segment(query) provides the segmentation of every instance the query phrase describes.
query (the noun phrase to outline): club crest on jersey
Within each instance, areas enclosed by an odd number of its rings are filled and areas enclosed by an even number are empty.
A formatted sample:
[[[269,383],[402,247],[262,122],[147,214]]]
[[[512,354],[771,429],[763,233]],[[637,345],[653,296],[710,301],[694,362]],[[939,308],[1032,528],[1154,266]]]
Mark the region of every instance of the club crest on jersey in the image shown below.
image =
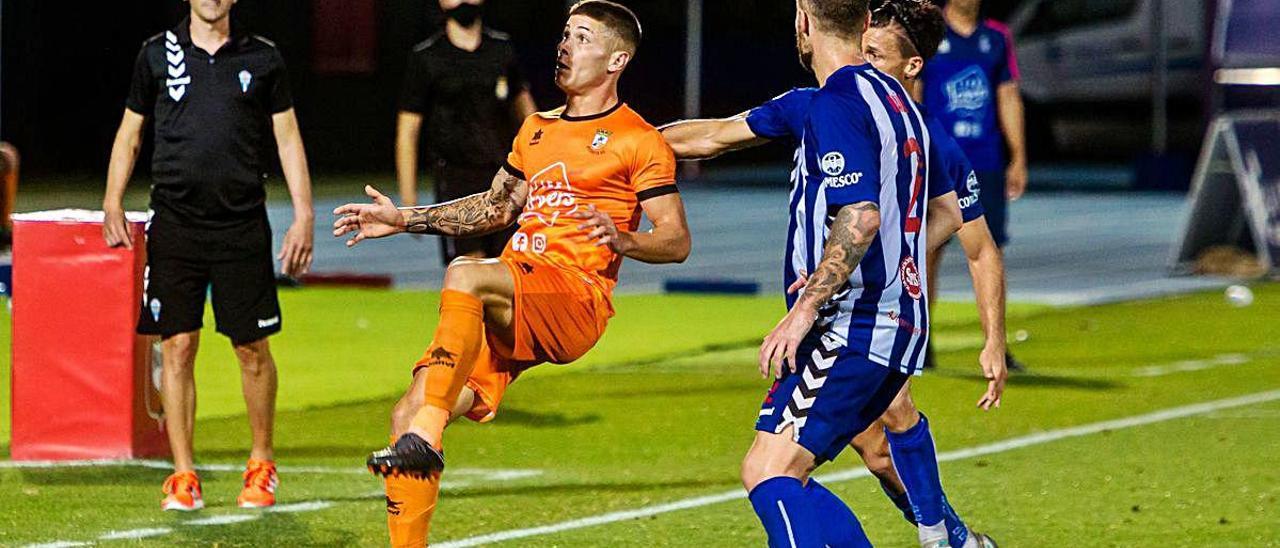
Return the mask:
[[[239,83],[243,93],[247,93],[248,88],[252,80],[252,74],[247,70],[241,70],[238,74]]]
[[[593,151],[601,151],[602,149],[607,143],[612,133],[605,129],[597,129],[592,141],[590,148]]]
[[[495,85],[495,96],[497,100],[504,101],[508,99],[509,95],[509,86],[507,78],[504,76],[499,76]]]
[[[923,294],[920,275],[914,260],[911,256],[905,256],[901,262],[899,275],[904,288],[912,299],[916,300],[920,300]]]

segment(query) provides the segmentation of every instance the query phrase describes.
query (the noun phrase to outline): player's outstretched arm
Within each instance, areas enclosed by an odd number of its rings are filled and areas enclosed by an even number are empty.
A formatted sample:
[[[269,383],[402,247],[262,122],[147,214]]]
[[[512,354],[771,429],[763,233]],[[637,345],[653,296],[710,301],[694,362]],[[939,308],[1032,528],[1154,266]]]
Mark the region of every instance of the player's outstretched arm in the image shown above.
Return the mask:
[[[678,263],[685,261],[691,250],[691,237],[682,200],[677,192],[647,199],[640,204],[642,209],[653,225],[653,229],[647,232],[632,232],[620,231],[608,215],[591,206],[572,215],[583,220],[577,227],[581,230],[589,230],[587,237],[598,245],[607,245],[616,253],[640,261],[653,264]]]
[[[775,377],[780,377],[783,365],[789,363],[790,370],[795,373],[797,366],[796,352],[801,341],[813,325],[819,308],[828,301],[845,285],[877,236],[881,221],[878,205],[871,202],[860,202],[841,207],[832,223],[821,261],[806,283],[803,293],[788,313],[765,339],[759,354],[759,363],[762,376],[767,376],[772,368]]]
[[[333,210],[340,217],[334,224],[334,237],[354,233],[347,243],[350,248],[364,239],[384,237],[403,232],[452,236],[480,236],[500,230],[514,223],[528,196],[528,183],[500,167],[488,191],[440,204],[420,207],[396,208],[390,199],[370,186],[365,186],[366,194],[374,200],[372,204],[347,204]]]
[[[748,126],[745,112],[732,117],[720,119],[701,119],[677,121],[658,128],[668,144],[674,150],[677,160],[692,160],[713,158],[723,153],[764,144],[769,140],[756,135]]]
[[[103,234],[106,244],[110,247],[119,247],[132,248],[132,240],[129,234],[124,212],[123,197],[141,147],[146,116],[126,108],[113,143],[103,204],[104,215]]]
[[[986,392],[978,402],[979,407],[986,410],[1000,405],[1008,373],[1005,360],[1006,348],[1005,322],[1006,280],[1002,252],[995,243],[984,217],[980,217],[965,224],[957,234],[967,258],[986,342],[979,359],[984,375],[989,381]]]
[[[956,193],[952,191],[929,200],[927,218],[926,249],[927,254],[934,254],[963,226],[963,218]]]

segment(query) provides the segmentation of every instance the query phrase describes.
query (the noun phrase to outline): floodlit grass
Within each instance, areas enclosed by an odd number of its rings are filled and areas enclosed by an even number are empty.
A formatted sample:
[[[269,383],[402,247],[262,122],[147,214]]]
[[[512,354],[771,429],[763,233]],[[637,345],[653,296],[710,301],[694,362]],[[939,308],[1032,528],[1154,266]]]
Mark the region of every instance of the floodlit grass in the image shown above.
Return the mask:
[[[624,296],[604,341],[579,364],[540,367],[518,380],[492,424],[458,423],[446,437],[451,466],[431,534],[435,542],[555,522],[738,489],[737,469],[767,384],[754,370],[755,344],[782,314],[778,298]],[[286,331],[272,342],[281,370],[277,447],[282,470],[281,504],[324,500],[331,506],[310,512],[269,514],[236,524],[197,526],[189,521],[218,515],[257,515],[234,508],[239,472],[202,472],[207,509],[193,516],[158,511],[163,470],[121,466],[65,469],[0,469],[0,545],[61,541],[93,541],[109,531],[167,527],[171,532],[138,541],[147,545],[382,545],[386,539],[380,481],[358,472],[366,452],[386,443],[386,416],[435,326],[435,293],[308,289],[282,292]],[[945,304],[936,312],[940,369],[913,382],[916,401],[930,416],[940,451],[1222,398],[1280,389],[1280,285],[1255,286],[1255,305],[1231,309],[1217,292],[1086,308],[1013,307],[1009,328],[1028,332],[1028,340],[1010,346],[1034,373],[1013,378],[1002,409],[985,414],[972,406],[984,388],[975,361],[981,338],[971,305]],[[1273,402],[1038,445],[941,465],[948,496],[970,523],[1008,546],[1141,546],[1268,545],[1280,537],[1275,511],[1280,493],[1280,403]],[[762,546],[764,536],[744,499],[663,515],[513,541],[511,546]],[[241,464],[247,456],[248,430],[230,346],[213,332],[209,317],[197,370],[200,400],[196,453],[201,464]],[[915,535],[869,478],[834,484],[833,489],[850,503],[877,546],[913,546]],[[514,479],[496,479],[487,473],[497,469],[537,471]],[[857,467],[856,456],[846,455],[822,471]],[[290,471],[290,466],[332,467],[334,473]],[[0,440],[8,440],[8,413],[0,424]],[[8,395],[7,354],[0,387]],[[0,337],[8,348],[8,320]]]

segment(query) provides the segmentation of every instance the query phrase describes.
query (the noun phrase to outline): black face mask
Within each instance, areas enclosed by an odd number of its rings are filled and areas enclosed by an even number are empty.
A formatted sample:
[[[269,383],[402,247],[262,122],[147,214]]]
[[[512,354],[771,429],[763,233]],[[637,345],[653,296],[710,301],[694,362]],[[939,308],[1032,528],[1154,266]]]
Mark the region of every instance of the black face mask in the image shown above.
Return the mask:
[[[462,3],[455,7],[444,12],[446,17],[455,21],[465,27],[469,27],[481,18],[483,9],[481,5],[466,3]]]

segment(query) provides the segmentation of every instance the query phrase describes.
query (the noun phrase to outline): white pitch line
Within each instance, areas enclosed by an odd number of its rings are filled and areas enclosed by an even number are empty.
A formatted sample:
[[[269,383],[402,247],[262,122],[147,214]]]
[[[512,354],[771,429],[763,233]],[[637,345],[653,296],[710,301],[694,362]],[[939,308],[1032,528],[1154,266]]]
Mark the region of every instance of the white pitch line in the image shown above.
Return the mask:
[[[328,508],[334,505],[332,502],[321,500],[313,501],[289,504],[278,505],[265,509],[266,512],[279,513],[294,513],[316,511]]]
[[[20,461],[0,461],[0,468],[39,469],[120,466],[138,467],[150,469],[171,470],[173,464],[167,461],[150,459],[88,459],[86,460],[42,460]],[[461,468],[449,471],[451,476],[474,476],[491,481],[504,481],[527,478],[541,475],[544,471],[535,469],[512,469]],[[301,466],[284,465],[277,468],[280,474],[330,474],[353,475],[372,475],[367,469],[351,467]],[[240,472],[244,470],[243,464],[203,464],[194,466],[197,471],[226,472]]]
[[[86,546],[91,546],[91,544],[87,542],[59,541],[54,542],[28,545],[23,548],[70,548]]]
[[[1095,434],[1105,431],[1129,428],[1198,415],[1220,410],[1280,400],[1280,389],[1243,396],[1177,407],[1141,415],[1042,432],[1008,439],[1000,442],[945,452],[938,455],[939,463],[1004,452],[1064,439]],[[502,531],[435,544],[435,548],[460,548],[501,542],[568,531],[716,504],[746,498],[741,489],[628,510],[614,512],[535,527]],[[840,482],[871,475],[865,467],[817,476],[824,483]]]
[[[258,519],[258,516],[253,514],[230,514],[190,520],[183,522],[183,525],[196,526],[211,526],[241,523]]]
[[[1165,365],[1149,366],[1133,370],[1133,376],[1140,377],[1149,377],[1162,376],[1182,372],[1197,371],[1222,366],[1231,366],[1247,364],[1251,361],[1250,356],[1243,354],[1222,354],[1206,360],[1188,360]]]
[[[100,540],[131,540],[140,539],[164,535],[171,533],[173,529],[167,528],[144,528],[122,531],[113,531],[102,535],[97,538]]]

